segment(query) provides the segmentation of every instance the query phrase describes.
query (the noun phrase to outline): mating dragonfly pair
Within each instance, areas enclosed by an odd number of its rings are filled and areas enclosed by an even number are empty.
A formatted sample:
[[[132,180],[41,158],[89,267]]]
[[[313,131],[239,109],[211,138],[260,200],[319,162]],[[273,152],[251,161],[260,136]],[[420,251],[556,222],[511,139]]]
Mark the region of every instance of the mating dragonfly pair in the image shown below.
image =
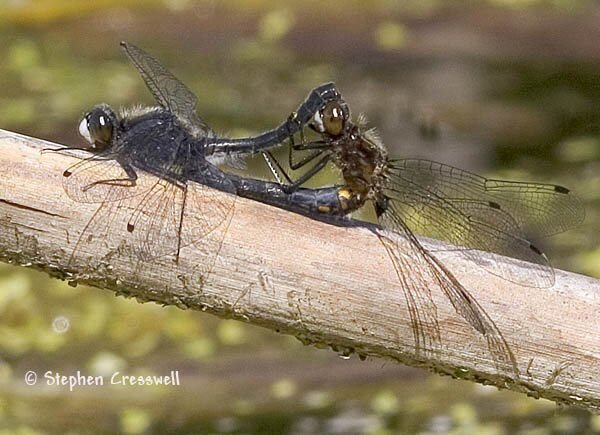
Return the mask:
[[[485,338],[497,366],[504,371],[517,372],[514,356],[494,321],[437,257],[420,243],[414,233],[449,241],[461,253],[481,264],[493,274],[526,286],[548,287],[554,283],[554,272],[545,255],[527,240],[525,231],[532,227],[542,236],[564,231],[583,220],[583,207],[567,188],[554,185],[492,180],[436,162],[411,159],[391,160],[374,131],[367,129],[360,118],[354,123],[348,106],[333,83],[318,86],[288,119],[276,128],[255,137],[234,139],[220,137],[196,114],[196,96],[150,55],[131,44],[121,43],[123,48],[158,102],[158,107],[134,109],[117,114],[107,105],[99,105],[86,114],[79,125],[79,132],[88,140],[90,156],[63,171],[64,191],[75,201],[100,204],[98,209],[77,241],[75,251],[91,236],[97,237],[107,229],[114,211],[123,208],[131,210],[125,223],[129,235],[128,248],[140,259],[149,261],[169,254],[178,258],[182,248],[188,245],[212,246],[204,242],[232,215],[236,194],[317,218],[328,217],[331,223],[347,223],[349,214],[372,202],[380,226],[369,226],[385,248],[395,270],[408,307],[416,348],[419,352],[433,352],[440,347],[441,333],[431,291],[423,285],[435,285],[450,301],[457,313]],[[262,181],[225,173],[216,165],[227,161],[237,163],[242,156],[262,152],[276,181]],[[333,165],[341,171],[341,183],[332,187],[306,188],[302,185],[327,165]],[[292,179],[269,151],[288,142],[290,169],[307,169],[298,179]],[[509,260],[499,262],[490,252],[531,263],[531,271],[525,283]],[[229,193],[216,195],[214,188]]]

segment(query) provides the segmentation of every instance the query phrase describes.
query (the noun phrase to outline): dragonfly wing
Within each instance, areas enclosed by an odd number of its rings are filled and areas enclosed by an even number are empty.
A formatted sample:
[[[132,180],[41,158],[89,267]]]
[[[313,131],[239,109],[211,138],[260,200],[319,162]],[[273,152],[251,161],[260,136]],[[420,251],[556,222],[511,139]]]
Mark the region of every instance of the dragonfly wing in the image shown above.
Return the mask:
[[[433,355],[439,352],[441,346],[440,333],[436,306],[431,296],[429,285],[433,278],[431,274],[432,270],[427,264],[422,262],[423,258],[408,258],[403,253],[406,249],[399,248],[399,244],[405,245],[407,240],[401,240],[401,236],[392,236],[389,231],[382,230],[376,234],[387,252],[392,263],[404,294],[410,319],[417,354]]]
[[[191,243],[198,241],[198,245],[202,244],[202,239],[229,219],[234,211],[235,195],[228,193],[222,192],[202,184],[191,182],[188,185],[188,199],[185,212],[186,227],[190,236]]]
[[[439,197],[455,200],[473,200],[483,203],[493,204],[511,215],[523,231],[532,230],[539,236],[548,236],[565,231],[581,223],[585,215],[583,204],[569,189],[558,185],[488,179],[472,173],[447,165],[427,160],[407,159],[390,161],[390,168],[400,174],[407,183],[425,186],[429,192]]]
[[[92,243],[96,240],[105,240],[110,235],[112,223],[116,216],[114,210],[118,208],[118,202],[113,202],[109,203],[101,203],[98,207],[81,232],[76,241],[69,260],[69,264],[73,262],[74,257],[78,254],[85,251],[87,246],[92,246]],[[93,248],[95,253],[96,248]]]
[[[128,231],[134,235],[134,249],[140,258],[149,260],[171,254],[178,256],[181,249],[193,243],[202,244],[204,239],[225,221],[232,212],[235,198],[231,195],[219,192],[206,186],[192,182],[184,184],[175,184],[163,179],[159,179],[154,187],[141,197],[127,225]]]
[[[111,202],[133,197],[140,195],[149,190],[153,184],[153,180],[137,176],[138,172],[131,167],[116,160],[110,155],[93,155],[88,158],[80,161],[66,169],[63,173],[63,187],[67,195],[76,202],[89,203],[101,203],[106,201]],[[132,176],[137,178],[133,183]]]
[[[585,211],[582,201],[568,189],[562,186],[547,184],[525,183],[488,179],[484,182],[486,191],[492,196],[526,229],[531,229],[541,236],[549,236],[563,232],[582,223],[585,217]]]
[[[235,197],[231,196],[230,203],[231,207],[223,219],[222,223],[207,234],[202,237],[195,240],[194,245],[197,253],[202,259],[197,264],[193,271],[192,279],[202,288],[208,280],[216,263],[222,259],[220,253],[231,222],[233,218]],[[213,215],[216,223],[220,218]],[[226,206],[223,211],[227,210]],[[224,206],[223,202],[220,203]]]
[[[518,370],[514,356],[507,342],[494,322],[480,305],[466,289],[437,258],[428,252],[404,223],[397,215],[385,213],[380,217],[385,228],[395,228],[397,235],[388,230],[383,230],[377,234],[389,254],[405,294],[417,345],[424,343],[435,344],[439,341],[440,333],[435,305],[431,297],[430,287],[437,288],[448,298],[456,312],[468,322],[473,328],[484,336],[495,364],[499,371],[518,375]],[[403,243],[398,243],[399,239],[404,239]],[[402,258],[411,258],[408,262]]]
[[[493,274],[522,285],[537,287],[548,287],[554,284],[554,272],[546,256],[529,241],[525,237],[520,223],[502,204],[490,199],[474,188],[475,183],[468,180],[462,183],[454,182],[451,189],[449,184],[444,184],[445,179],[459,176],[441,175],[438,164],[421,160],[418,167],[407,165],[413,161],[394,161],[386,175],[387,182],[383,192],[389,199],[388,207],[389,213],[396,216],[416,233],[450,242],[463,254],[480,265]],[[522,274],[514,259],[531,262],[531,270],[526,274]],[[489,253],[499,254],[508,258],[500,259]],[[468,173],[464,175],[478,177]]]
[[[127,223],[127,231],[132,234],[133,242],[131,248],[138,257],[143,260],[151,260],[165,255],[178,254],[181,247],[185,244],[182,238],[183,233],[181,229],[182,219],[182,210],[184,206],[185,194],[185,185],[179,186],[164,179],[157,178],[154,187],[140,197]]]
[[[197,130],[198,136],[206,137],[215,135],[211,128],[197,115],[196,110],[197,98],[191,90],[171,73],[161,64],[146,52],[132,44],[121,42],[121,45],[129,58],[141,75],[148,88],[161,106],[175,114],[184,120],[189,121]]]
[[[141,171],[138,178],[145,187],[143,192],[138,192],[138,197],[133,200],[129,197],[123,197],[119,200],[103,201],[87,224],[78,238],[72,256],[93,241],[108,238],[116,227],[121,233],[126,235],[123,246],[119,246],[120,252],[134,255],[143,261],[148,261],[168,255],[178,256],[181,249],[193,243],[197,243],[206,259],[206,264],[198,265],[196,269],[204,278],[208,275],[226,232],[226,227],[221,231],[215,231],[231,219],[235,199],[233,195],[218,192],[198,183],[176,184]]]

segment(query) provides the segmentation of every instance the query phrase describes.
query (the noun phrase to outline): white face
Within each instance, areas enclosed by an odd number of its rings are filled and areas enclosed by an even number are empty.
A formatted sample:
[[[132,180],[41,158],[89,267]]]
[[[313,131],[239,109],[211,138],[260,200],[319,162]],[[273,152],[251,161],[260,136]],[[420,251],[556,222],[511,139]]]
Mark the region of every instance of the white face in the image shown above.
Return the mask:
[[[321,133],[325,132],[325,128],[323,124],[323,117],[320,111],[318,111],[314,114],[313,118],[313,122],[312,124],[316,131],[317,131]]]
[[[81,121],[78,128],[80,135],[86,139],[90,144],[94,144],[90,134],[88,126],[88,122],[86,117],[84,117]]]

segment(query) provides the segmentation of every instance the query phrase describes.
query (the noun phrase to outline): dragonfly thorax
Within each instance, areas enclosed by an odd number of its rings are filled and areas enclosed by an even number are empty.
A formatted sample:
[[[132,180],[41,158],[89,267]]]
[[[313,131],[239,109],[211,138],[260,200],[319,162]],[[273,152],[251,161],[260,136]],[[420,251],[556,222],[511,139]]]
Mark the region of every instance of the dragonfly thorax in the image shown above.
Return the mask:
[[[366,201],[376,198],[382,188],[384,179],[383,175],[387,162],[387,155],[378,142],[370,139],[368,135],[362,132],[358,126],[353,125],[345,137],[334,141],[333,149],[334,153],[333,163],[341,170],[346,189],[351,192],[353,199],[361,204],[357,207],[361,207]]]

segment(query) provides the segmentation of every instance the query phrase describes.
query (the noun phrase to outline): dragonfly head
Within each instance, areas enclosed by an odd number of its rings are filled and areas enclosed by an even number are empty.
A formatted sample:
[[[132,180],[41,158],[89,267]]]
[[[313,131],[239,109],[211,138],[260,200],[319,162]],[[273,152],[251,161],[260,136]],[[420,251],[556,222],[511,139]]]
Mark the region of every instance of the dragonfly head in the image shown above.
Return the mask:
[[[317,111],[314,115],[310,126],[316,131],[320,133],[336,137],[339,136],[345,132],[350,116],[350,111],[344,100],[333,100],[335,101],[330,101],[323,105],[321,109]]]
[[[102,104],[95,107],[84,115],[79,124],[79,132],[90,144],[90,151],[95,152],[102,152],[112,145],[117,127],[117,119],[113,110],[107,104]]]

